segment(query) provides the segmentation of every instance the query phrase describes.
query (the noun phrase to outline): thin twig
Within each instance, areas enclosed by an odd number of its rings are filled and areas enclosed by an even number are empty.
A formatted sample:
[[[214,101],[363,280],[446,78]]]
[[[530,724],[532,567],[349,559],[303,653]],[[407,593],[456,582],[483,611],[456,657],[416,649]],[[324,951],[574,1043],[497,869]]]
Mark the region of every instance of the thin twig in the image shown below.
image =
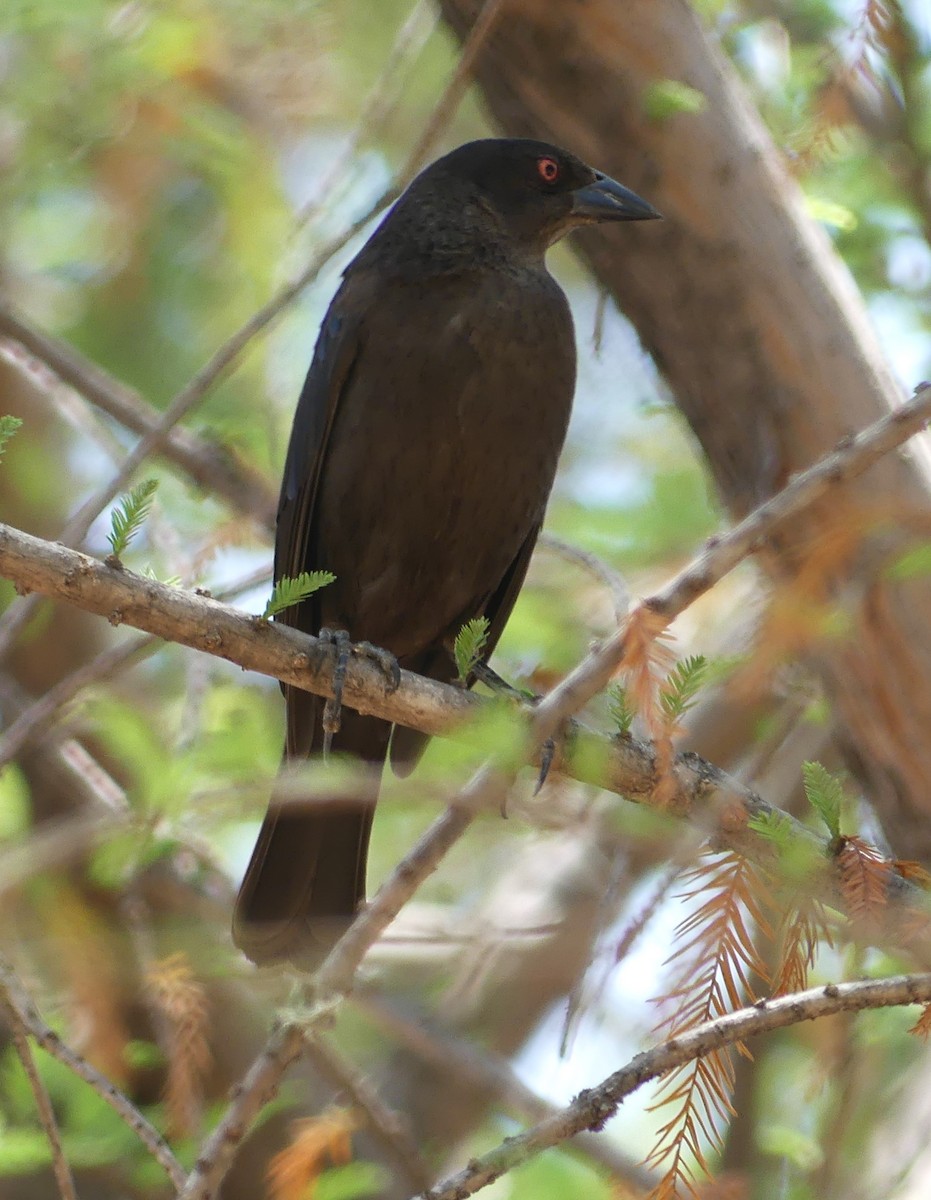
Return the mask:
[[[311,1062],[336,1085],[365,1116],[369,1130],[396,1165],[404,1186],[420,1189],[429,1187],[434,1175],[427,1166],[411,1136],[406,1120],[386,1105],[376,1090],[353,1064],[323,1037],[312,1035],[308,1038],[307,1049]]]
[[[505,1106],[528,1120],[539,1121],[557,1113],[560,1109],[526,1086],[504,1059],[486,1052],[474,1043],[429,1025],[420,1014],[408,1017],[400,1012],[395,1005],[373,992],[362,990],[353,995],[351,1003],[387,1035],[435,1069],[492,1094]],[[645,1192],[656,1182],[649,1172],[609,1141],[590,1133],[581,1133],[566,1148],[575,1149],[616,1177]]]
[[[86,687],[110,677],[118,671],[133,665],[158,648],[162,640],[153,635],[144,635],[104,651],[90,661],[60,680],[24,711],[8,727],[0,740],[0,771],[27,745],[47,729],[60,715],[62,708]]]
[[[59,716],[63,707],[71,701],[84,688],[111,678],[117,673],[134,665],[162,644],[162,639],[154,635],[145,635],[104,651],[93,659],[59,681],[21,712],[0,738],[0,770],[20,752],[25,745],[42,735]],[[249,590],[271,577],[271,567],[262,567],[234,584],[217,592],[217,599],[231,598]]]
[[[315,218],[332,199],[332,190],[346,172],[364,140],[375,137],[385,126],[401,93],[405,70],[417,56],[435,29],[439,19],[439,13],[429,0],[417,0],[398,32],[381,72],[365,101],[360,115],[351,134],[317,186],[317,194],[298,214],[296,225],[300,228]]]
[[[40,1076],[30,1047],[25,1024],[16,1006],[8,997],[0,983],[0,1002],[7,1012],[14,1044],[33,1093],[40,1120],[50,1145],[53,1171],[62,1200],[78,1200],[73,1176],[65,1155],[60,1133],[50,1097]]]
[[[60,380],[133,433],[142,436],[152,432],[159,422],[160,413],[137,392],[82,355],[69,344],[38,329],[21,314],[4,305],[0,305],[0,335],[17,343]],[[221,447],[184,428],[174,428],[166,435],[161,451],[165,458],[184,472],[196,485],[221,497],[236,511],[248,515],[269,529],[273,528],[276,499],[274,491],[265,478]]]
[[[693,1060],[762,1033],[841,1012],[914,1004],[927,1004],[931,999],[931,973],[832,985],[769,1000],[703,1024],[635,1057],[629,1064],[590,1089],[582,1090],[570,1105],[517,1136],[509,1138],[489,1152],[471,1160],[466,1168],[421,1194],[424,1200],[459,1200],[477,1192],[520,1163],[586,1129],[599,1131],[616,1113],[620,1103],[642,1085]]]
[[[94,1090],[121,1118],[138,1137],[169,1177],[176,1189],[183,1186],[186,1175],[164,1138],[146,1119],[125,1095],[81,1056],[71,1049],[41,1018],[12,966],[4,956],[0,955],[0,986],[5,994],[7,1003],[16,1013],[23,1026],[42,1048],[63,1063]]]
[[[538,540],[538,546],[580,567],[606,588],[611,596],[615,620],[619,623],[626,617],[630,603],[630,592],[622,576],[599,557],[552,534],[544,532]]]
[[[423,165],[436,139],[452,118],[470,82],[471,71],[478,53],[487,40],[506,0],[486,0],[463,43],[455,69],[407,161],[401,176],[402,183],[408,181]]]
[[[703,551],[664,587],[638,605],[631,617],[646,609],[664,618],[667,625],[771,536],[782,523],[845,482],[852,480],[890,451],[923,428],[931,415],[931,385],[922,385],[911,399],[851,438],[843,439],[838,446],[768,499],[725,534],[708,539]],[[553,689],[534,710],[534,733],[540,741],[555,735],[567,708],[575,712],[608,684],[625,655],[628,624],[624,625]]]
[[[213,1200],[247,1131],[264,1106],[273,1099],[289,1066],[300,1057],[304,1050],[305,1036],[303,1029],[295,1024],[282,1024],[274,1028],[266,1044],[242,1080],[233,1090],[231,1103],[223,1117],[201,1149],[194,1169],[180,1188],[178,1200]]]

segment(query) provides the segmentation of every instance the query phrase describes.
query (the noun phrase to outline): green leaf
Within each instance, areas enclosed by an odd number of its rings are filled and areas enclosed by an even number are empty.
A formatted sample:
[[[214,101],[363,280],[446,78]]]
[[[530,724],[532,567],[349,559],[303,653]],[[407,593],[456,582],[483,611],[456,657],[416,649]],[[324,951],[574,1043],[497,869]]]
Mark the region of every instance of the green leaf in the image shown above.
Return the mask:
[[[661,703],[665,714],[671,721],[676,721],[694,706],[696,695],[705,681],[708,670],[708,663],[704,655],[693,655],[679,662],[666,678],[660,694]]]
[[[925,542],[909,549],[887,568],[885,574],[887,578],[894,580],[907,580],[913,578],[928,576],[931,572],[931,543]]]
[[[608,705],[609,714],[619,734],[629,734],[636,712],[631,704],[627,688],[620,684],[616,684],[609,688],[608,693],[609,698]]]
[[[295,577],[284,576],[276,582],[260,619],[265,620],[303,601],[319,590],[335,582],[336,576],[325,569],[309,572],[303,572]]]
[[[792,843],[793,833],[793,826],[789,817],[781,812],[774,811],[767,813],[760,813],[752,815],[748,820],[748,827],[757,834],[773,844],[781,851],[787,851]]]
[[[158,483],[156,479],[147,479],[123,497],[114,509],[111,518],[111,531],[108,535],[112,555],[117,558],[121,556],[148,516]]]
[[[366,1161],[356,1161],[325,1170],[317,1181],[314,1190],[315,1200],[354,1200],[383,1192],[387,1185],[388,1177],[386,1170],[378,1164]]]
[[[0,459],[2,459],[6,444],[22,424],[20,419],[10,415],[0,416]]]
[[[705,95],[700,91],[678,80],[666,79],[654,82],[644,91],[643,104],[645,114],[650,120],[663,121],[679,113],[695,113],[703,110],[707,102]]]
[[[477,664],[481,659],[488,639],[490,623],[486,617],[482,616],[472,619],[462,626],[455,640],[454,647],[454,655],[459,680],[465,683]]]
[[[824,822],[832,838],[840,837],[840,813],[844,796],[842,784],[838,778],[830,773],[823,765],[815,761],[808,761],[802,765],[805,792],[809,802]]]

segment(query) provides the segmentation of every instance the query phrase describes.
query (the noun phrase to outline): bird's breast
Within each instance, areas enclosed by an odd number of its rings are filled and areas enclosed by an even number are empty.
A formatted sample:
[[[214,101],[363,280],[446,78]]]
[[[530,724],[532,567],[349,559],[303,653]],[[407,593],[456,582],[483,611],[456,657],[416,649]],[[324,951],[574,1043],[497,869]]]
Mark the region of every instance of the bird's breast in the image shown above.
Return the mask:
[[[371,320],[335,421],[318,497],[321,550],[337,578],[332,597],[354,637],[368,638],[404,656],[427,644],[468,606],[497,587],[532,529],[539,523],[553,480],[569,417],[575,378],[574,338],[567,303],[554,282],[523,289],[507,278],[425,292],[394,309],[395,320]]]

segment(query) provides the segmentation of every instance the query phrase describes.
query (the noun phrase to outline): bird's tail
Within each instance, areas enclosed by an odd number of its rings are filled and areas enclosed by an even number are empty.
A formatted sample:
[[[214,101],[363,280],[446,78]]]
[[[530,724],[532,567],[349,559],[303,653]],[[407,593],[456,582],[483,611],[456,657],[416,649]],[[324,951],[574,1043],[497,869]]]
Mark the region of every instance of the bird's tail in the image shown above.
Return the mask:
[[[308,802],[273,795],[235,905],[232,936],[237,946],[257,965],[289,960],[304,970],[316,967],[351,921],[364,899],[367,849],[376,796],[376,784],[363,780],[357,789],[332,798],[309,797]],[[344,709],[340,731],[334,739],[334,750],[376,767],[385,761],[391,725]],[[315,721],[316,711],[306,713],[308,721]]]

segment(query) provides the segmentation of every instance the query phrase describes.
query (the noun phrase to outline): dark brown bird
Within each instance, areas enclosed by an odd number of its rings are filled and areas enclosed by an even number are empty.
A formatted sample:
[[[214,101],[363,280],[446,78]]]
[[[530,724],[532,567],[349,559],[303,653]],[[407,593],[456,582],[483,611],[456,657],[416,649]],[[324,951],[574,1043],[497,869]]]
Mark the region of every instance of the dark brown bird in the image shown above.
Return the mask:
[[[570,413],[576,370],[574,335],[568,302],[544,263],[546,249],[578,225],[659,217],[647,202],[565,151],[536,140],[492,139],[466,144],[430,165],[415,179],[350,266],[324,320],[296,413],[286,462],[278,515],[274,577],[327,568],[337,581],[283,614],[285,622],[314,635],[327,626],[387,649],[405,669],[445,681],[456,677],[450,647],[463,623],[482,614],[489,620],[488,653],[499,639],[522,584],[545,511]],[[320,959],[363,902],[372,804],[288,807],[272,799],[238,898],[234,920],[234,940],[256,963],[288,959],[305,967]],[[389,754],[395,767],[409,767],[425,743],[422,735],[347,710],[333,747],[379,767]],[[305,759],[319,743],[323,701],[288,686],[285,759]]]

